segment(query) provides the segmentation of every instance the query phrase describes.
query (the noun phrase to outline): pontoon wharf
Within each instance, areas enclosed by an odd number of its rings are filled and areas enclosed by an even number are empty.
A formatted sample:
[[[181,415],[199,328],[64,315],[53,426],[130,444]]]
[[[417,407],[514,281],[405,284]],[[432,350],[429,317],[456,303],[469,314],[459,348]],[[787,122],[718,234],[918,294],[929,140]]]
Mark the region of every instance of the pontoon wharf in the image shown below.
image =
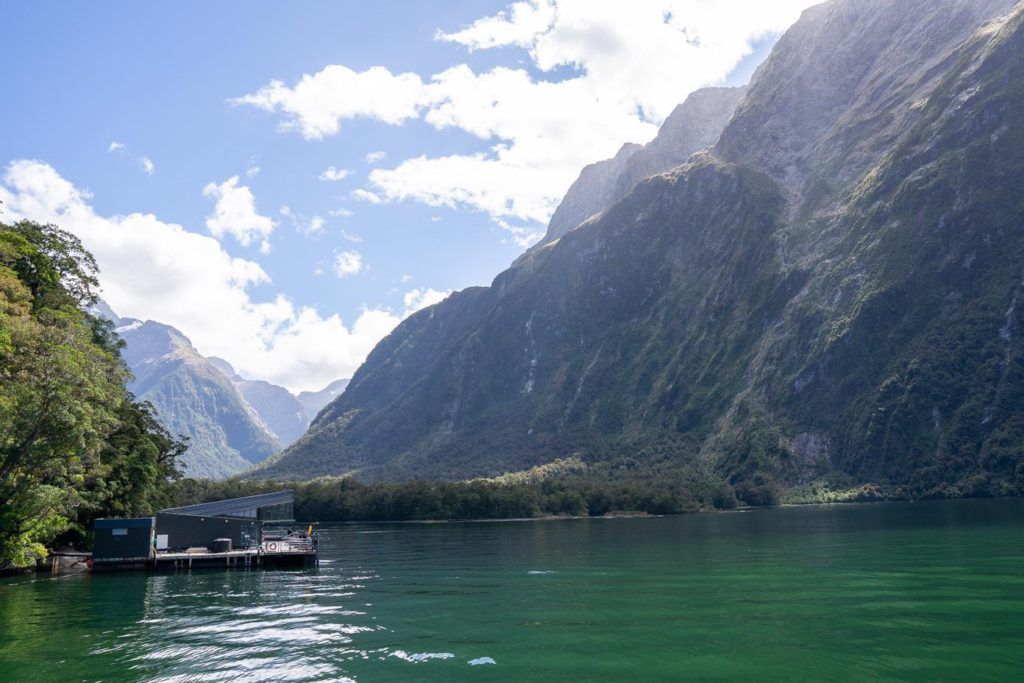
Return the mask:
[[[94,521],[93,571],[110,571],[144,569],[153,571],[224,567],[231,568],[267,568],[287,566],[311,566],[318,562],[319,532],[315,524],[296,527],[293,518],[294,491],[285,490],[162,510],[153,517],[131,518],[102,518]]]

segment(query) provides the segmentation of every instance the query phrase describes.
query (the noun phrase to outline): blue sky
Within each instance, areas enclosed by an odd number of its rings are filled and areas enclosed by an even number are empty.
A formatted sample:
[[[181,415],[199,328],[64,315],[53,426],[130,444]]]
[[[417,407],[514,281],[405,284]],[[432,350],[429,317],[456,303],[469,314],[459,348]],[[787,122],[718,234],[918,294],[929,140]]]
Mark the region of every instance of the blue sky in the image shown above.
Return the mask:
[[[647,142],[672,106],[701,84],[742,83],[807,1],[788,0],[769,12],[746,0],[651,2],[650,12],[623,11],[624,3],[417,1],[394,2],[20,3],[4,7],[5,96],[0,102],[1,221],[24,217],[53,221],[80,235],[99,258],[105,294],[118,313],[176,324],[207,354],[228,357],[246,376],[270,379],[296,390],[315,388],[354,371],[372,345],[406,314],[465,286],[486,284],[542,232],[546,218],[581,166],[611,155],[623,141]],[[340,180],[319,179],[331,167],[342,171]]]

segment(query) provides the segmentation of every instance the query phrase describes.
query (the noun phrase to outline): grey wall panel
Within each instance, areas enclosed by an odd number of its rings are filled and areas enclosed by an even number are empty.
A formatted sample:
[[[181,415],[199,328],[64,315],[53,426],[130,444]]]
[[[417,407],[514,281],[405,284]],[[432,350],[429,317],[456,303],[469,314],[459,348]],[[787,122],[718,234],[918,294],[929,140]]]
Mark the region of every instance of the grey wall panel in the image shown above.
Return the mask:
[[[234,548],[252,547],[258,544],[260,523],[252,519],[225,517],[207,517],[162,513],[157,513],[156,534],[168,534],[168,550],[183,549],[190,547],[209,547],[215,538],[230,538]]]
[[[153,547],[154,518],[133,518],[129,519],[99,519],[94,522],[93,559],[97,561],[120,559],[142,559],[150,557]]]

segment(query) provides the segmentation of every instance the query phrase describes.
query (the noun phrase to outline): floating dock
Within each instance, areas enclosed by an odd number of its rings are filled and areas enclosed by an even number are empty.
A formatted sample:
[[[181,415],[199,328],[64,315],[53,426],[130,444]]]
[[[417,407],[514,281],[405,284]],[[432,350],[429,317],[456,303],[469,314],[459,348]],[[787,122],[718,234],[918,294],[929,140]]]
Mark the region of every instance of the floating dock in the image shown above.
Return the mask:
[[[299,544],[289,543],[289,547],[278,550],[266,550],[262,547],[239,549],[219,552],[211,551],[159,551],[146,558],[93,558],[92,570],[97,571],[118,571],[133,570],[174,571],[207,568],[247,569],[315,566],[318,562],[318,553],[314,544]],[[277,546],[282,544],[271,542],[270,545]]]
[[[252,569],[284,567],[306,567],[318,564],[318,531],[312,523],[303,532],[282,526],[292,521],[293,494],[290,490],[163,510],[154,517],[123,519],[112,518],[98,519],[94,525],[94,551],[91,566],[94,571],[115,571],[132,570],[171,571],[204,568]]]

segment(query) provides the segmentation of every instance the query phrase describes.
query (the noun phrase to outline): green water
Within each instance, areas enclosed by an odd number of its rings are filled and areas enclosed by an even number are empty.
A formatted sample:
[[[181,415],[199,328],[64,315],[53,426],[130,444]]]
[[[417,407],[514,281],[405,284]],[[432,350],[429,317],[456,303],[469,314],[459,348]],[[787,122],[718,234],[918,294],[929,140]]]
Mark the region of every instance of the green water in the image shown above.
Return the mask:
[[[1024,680],[1024,499],[792,508],[665,518],[483,523],[328,526],[322,537],[322,565],[315,570],[104,575],[0,581],[0,680],[178,681],[243,680],[471,681],[850,680]],[[469,664],[487,657],[495,663]]]

